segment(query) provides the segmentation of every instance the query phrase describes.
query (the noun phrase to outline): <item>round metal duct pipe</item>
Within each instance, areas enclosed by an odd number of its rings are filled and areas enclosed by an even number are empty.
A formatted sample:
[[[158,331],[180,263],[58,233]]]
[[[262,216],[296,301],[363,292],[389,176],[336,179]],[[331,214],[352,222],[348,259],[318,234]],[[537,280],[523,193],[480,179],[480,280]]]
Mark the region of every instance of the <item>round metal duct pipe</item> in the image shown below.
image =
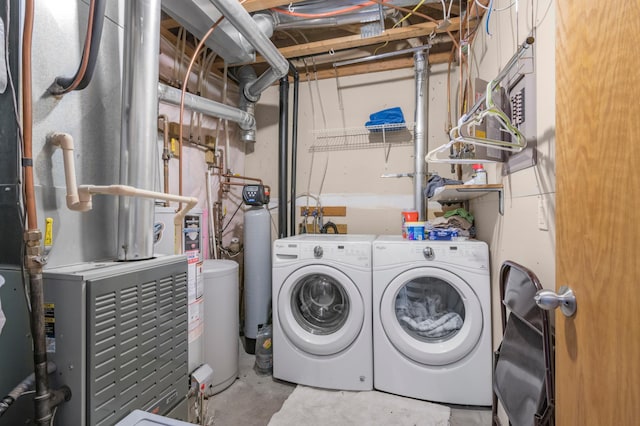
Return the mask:
[[[125,26],[122,106],[120,184],[153,191],[155,163],[156,158],[154,146],[157,140],[157,84],[159,72],[160,13],[161,7],[161,0],[130,0],[125,3]],[[125,197],[121,196],[119,200],[118,260],[141,260],[153,257],[153,237],[154,199]]]

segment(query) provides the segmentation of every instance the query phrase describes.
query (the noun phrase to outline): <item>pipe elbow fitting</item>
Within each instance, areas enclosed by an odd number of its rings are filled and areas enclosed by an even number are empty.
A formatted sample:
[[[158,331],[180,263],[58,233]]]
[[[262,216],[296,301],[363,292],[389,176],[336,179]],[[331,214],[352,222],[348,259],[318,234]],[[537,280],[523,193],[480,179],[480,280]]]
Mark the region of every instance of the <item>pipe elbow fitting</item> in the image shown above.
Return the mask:
[[[52,144],[59,147],[64,150],[74,150],[74,144],[73,139],[71,135],[67,133],[59,133],[57,132],[50,135],[50,140]]]
[[[74,204],[70,204],[70,199],[74,196],[67,196],[67,203],[70,210],[82,212],[86,212],[92,210],[92,195],[90,191],[90,186],[87,186],[78,188],[78,193],[75,199]]]

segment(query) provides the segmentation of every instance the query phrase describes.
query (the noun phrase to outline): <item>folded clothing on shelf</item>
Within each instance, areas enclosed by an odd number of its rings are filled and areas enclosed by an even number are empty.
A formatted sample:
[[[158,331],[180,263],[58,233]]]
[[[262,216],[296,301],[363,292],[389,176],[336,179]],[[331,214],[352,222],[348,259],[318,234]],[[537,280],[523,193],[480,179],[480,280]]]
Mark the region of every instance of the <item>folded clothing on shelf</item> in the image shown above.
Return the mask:
[[[462,184],[462,181],[452,179],[444,178],[434,173],[428,180],[427,186],[424,191],[427,198],[431,198],[437,193],[436,189],[440,188],[444,189],[443,187],[446,185],[455,185]]]
[[[404,116],[400,107],[394,107],[388,109],[382,110],[374,113],[369,116],[370,120],[365,123],[365,127],[369,128],[369,127],[386,125],[389,124],[401,124],[405,123]],[[400,130],[399,126],[396,130]]]

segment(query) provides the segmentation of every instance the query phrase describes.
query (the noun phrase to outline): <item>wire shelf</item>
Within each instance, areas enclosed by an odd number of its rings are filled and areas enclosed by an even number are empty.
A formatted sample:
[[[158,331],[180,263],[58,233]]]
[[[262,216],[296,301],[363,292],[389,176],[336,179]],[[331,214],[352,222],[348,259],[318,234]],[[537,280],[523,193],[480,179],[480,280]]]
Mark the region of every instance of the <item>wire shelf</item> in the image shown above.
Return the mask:
[[[334,129],[312,130],[315,141],[308,150],[311,152],[367,149],[374,148],[385,148],[389,149],[393,146],[406,146],[413,145],[413,141],[414,123],[402,123],[398,124],[390,124],[360,127]]]

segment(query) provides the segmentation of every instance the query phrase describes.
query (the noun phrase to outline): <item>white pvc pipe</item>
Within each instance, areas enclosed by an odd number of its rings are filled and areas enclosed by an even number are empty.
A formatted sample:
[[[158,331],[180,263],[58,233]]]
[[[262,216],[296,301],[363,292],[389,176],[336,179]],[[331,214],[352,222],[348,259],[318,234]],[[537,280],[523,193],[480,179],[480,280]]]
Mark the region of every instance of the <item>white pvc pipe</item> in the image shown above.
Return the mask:
[[[63,151],[63,161],[65,172],[65,180],[67,188],[67,207],[71,210],[85,212],[92,209],[92,196],[96,194],[123,196],[171,201],[184,204],[183,208],[176,212],[174,219],[175,234],[174,249],[176,254],[181,252],[182,223],[185,216],[198,202],[198,198],[175,195],[141,189],[126,185],[110,185],[106,186],[88,185],[82,185],[78,186],[76,182],[73,138],[67,133],[55,133],[50,137],[52,145],[59,146]]]

